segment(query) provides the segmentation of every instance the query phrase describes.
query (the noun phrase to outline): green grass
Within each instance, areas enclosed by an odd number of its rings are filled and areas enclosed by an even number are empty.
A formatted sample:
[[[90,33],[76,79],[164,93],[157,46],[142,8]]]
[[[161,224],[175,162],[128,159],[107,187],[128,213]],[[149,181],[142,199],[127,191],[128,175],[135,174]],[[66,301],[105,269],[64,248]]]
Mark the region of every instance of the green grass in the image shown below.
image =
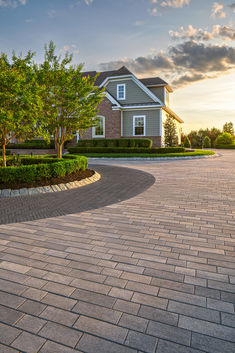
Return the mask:
[[[173,153],[160,154],[134,153],[82,153],[82,155],[87,157],[94,158],[126,158],[141,157],[145,158],[147,157],[154,158],[176,157],[195,156],[212,155],[216,152],[211,151],[201,150],[196,150],[193,152]]]

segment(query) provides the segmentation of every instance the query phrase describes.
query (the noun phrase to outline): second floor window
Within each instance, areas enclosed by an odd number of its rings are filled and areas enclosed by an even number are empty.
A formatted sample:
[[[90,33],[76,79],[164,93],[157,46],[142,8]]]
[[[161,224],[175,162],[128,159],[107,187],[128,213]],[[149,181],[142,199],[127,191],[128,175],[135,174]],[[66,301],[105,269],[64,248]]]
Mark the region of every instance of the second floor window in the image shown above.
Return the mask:
[[[117,99],[121,100],[125,100],[126,98],[126,85],[124,84],[118,84],[117,87]]]

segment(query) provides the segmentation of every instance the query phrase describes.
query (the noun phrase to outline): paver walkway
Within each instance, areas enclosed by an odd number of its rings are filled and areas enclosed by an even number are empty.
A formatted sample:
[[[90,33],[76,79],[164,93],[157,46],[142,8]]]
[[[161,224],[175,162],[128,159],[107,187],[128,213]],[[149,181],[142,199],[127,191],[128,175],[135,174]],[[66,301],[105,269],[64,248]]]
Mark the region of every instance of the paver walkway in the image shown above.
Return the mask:
[[[130,167],[151,173],[157,179],[153,186],[131,199],[93,210],[52,218],[0,226],[0,343],[0,352],[70,353],[74,352],[99,353],[235,353],[235,316],[234,312],[235,292],[235,152],[226,151],[219,159],[160,162],[129,162]],[[120,166],[128,163],[116,162]]]

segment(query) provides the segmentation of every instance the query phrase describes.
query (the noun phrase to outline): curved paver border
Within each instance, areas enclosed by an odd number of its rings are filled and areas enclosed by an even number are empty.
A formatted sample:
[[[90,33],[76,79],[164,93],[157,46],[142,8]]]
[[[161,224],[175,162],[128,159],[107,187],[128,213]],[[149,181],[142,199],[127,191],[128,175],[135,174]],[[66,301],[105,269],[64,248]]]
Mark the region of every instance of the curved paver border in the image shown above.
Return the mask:
[[[123,157],[119,158],[115,158],[109,157],[111,158],[105,157],[89,157],[87,158],[91,161],[94,160],[102,160],[104,161],[109,160],[128,161],[136,161],[134,160],[143,161],[163,161],[168,160],[166,161],[173,160],[171,161],[178,160],[185,160],[202,159],[215,158],[220,157],[220,154],[217,153],[213,155],[206,155],[183,157],[129,157],[127,158]]]
[[[98,172],[94,171],[96,172],[90,177],[83,179],[79,181],[75,181],[64,184],[51,185],[33,188],[10,189],[4,189],[0,190],[0,197],[9,197],[24,196],[31,195],[48,193],[55,192],[64,191],[72,189],[81,187],[95,182],[99,180],[100,180],[101,176]]]

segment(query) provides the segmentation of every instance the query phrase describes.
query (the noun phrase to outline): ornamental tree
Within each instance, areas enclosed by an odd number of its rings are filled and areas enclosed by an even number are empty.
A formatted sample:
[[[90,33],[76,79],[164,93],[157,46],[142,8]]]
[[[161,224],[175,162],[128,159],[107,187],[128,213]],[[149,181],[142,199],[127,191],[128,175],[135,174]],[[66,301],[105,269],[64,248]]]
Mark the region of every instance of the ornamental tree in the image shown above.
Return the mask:
[[[72,138],[74,133],[78,131],[83,132],[88,128],[96,124],[97,106],[103,98],[103,91],[94,85],[97,75],[93,78],[82,75],[81,70],[83,65],[74,66],[70,65],[73,57],[67,53],[63,59],[55,54],[55,46],[51,40],[49,45],[45,47],[45,58],[43,64],[35,66],[39,82],[45,89],[43,97],[44,103],[44,115],[47,121],[47,131],[54,136],[57,152],[57,157],[62,159],[62,154],[64,143]]]
[[[187,148],[191,148],[191,143],[187,135],[184,140],[184,147]]]
[[[209,137],[208,136],[205,136],[204,140],[203,138],[203,146],[201,147],[206,148],[210,148],[211,146],[211,141]]]
[[[33,54],[29,51],[25,58],[17,57],[14,52],[10,61],[3,52],[0,57],[0,146],[2,146],[3,167],[6,167],[6,145],[14,138],[24,138],[34,136],[42,133],[42,123],[38,123],[42,108],[41,93],[41,89],[35,80],[35,76],[33,70],[31,62]]]
[[[170,147],[177,146],[178,144],[178,137],[177,133],[176,124],[173,118],[169,115],[168,115],[164,124],[165,146]]]

